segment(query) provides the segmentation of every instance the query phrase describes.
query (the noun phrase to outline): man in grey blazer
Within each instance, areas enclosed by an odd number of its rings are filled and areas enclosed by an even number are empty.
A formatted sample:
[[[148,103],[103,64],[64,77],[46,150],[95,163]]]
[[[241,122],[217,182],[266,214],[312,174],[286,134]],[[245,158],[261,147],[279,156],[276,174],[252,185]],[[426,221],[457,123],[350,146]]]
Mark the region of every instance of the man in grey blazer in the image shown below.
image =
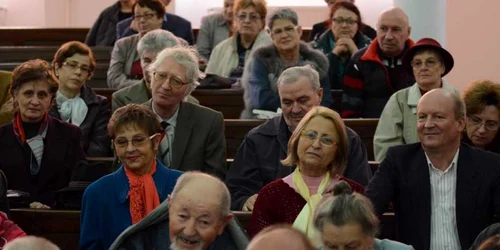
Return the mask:
[[[199,77],[198,60],[195,50],[185,47],[175,47],[166,49],[159,53],[153,64],[149,67],[151,78],[152,99],[146,103],[161,121],[166,133],[161,143],[158,158],[162,160],[165,166],[182,171],[198,170],[224,179],[226,172],[226,146],[224,134],[224,121],[222,113],[213,110],[205,107],[190,103],[185,101],[187,96],[200,84],[196,81]]]
[[[155,61],[157,54],[166,48],[173,47],[180,44],[180,40],[170,32],[165,30],[158,29],[149,32],[140,39],[137,45],[137,51],[139,55],[141,65],[144,75],[143,79],[141,81],[130,86],[119,90],[113,93],[112,98],[112,112],[121,107],[131,103],[140,104],[146,103],[152,97],[151,90],[151,78],[148,69],[149,65]],[[186,101],[199,104],[198,100],[190,95],[189,94]]]
[[[230,37],[230,33],[233,20],[233,8],[234,0],[224,0],[224,6],[222,11],[205,16],[202,18],[200,27],[196,43],[197,49],[199,54],[204,61],[208,62],[211,53],[215,46],[224,40]]]

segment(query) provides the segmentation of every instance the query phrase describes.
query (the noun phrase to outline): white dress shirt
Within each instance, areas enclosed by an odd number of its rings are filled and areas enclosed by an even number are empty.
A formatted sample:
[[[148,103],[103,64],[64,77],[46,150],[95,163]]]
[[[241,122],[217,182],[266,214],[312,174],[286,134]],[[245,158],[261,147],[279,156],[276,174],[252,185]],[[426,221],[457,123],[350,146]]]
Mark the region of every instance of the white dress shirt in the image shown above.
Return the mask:
[[[456,193],[457,171],[457,162],[459,153],[458,149],[449,167],[444,171],[435,168],[426,153],[426,157],[429,168],[431,191],[431,221],[430,244],[430,250],[460,250],[461,248],[460,242],[458,234],[456,215]]]

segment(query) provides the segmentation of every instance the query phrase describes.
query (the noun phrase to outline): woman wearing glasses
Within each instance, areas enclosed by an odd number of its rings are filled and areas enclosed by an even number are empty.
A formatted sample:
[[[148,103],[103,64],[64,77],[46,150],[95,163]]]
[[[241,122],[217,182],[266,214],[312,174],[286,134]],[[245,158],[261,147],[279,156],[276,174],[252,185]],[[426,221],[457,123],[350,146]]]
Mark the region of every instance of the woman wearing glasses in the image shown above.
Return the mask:
[[[266,0],[235,0],[234,7],[236,32],[233,36],[225,40],[216,46],[212,52],[205,73],[218,75],[226,78],[230,77],[235,81],[242,76],[244,67],[251,53],[257,48],[263,45],[267,45],[271,44],[271,38],[265,30],[265,18],[267,13]]]
[[[120,39],[115,43],[111,56],[110,65],[107,74],[107,82],[109,87],[112,88],[119,89],[130,86],[141,81],[143,74],[138,53],[136,48],[140,38],[150,31],[161,28],[165,14],[166,8],[161,0],[137,0],[133,9],[133,19],[137,24],[138,34],[137,34]]]
[[[471,145],[490,151],[497,153],[500,153],[500,139],[498,134],[500,121],[500,84],[487,80],[480,80],[469,83],[462,94],[462,98],[466,105],[466,113],[468,118],[467,123],[466,130],[463,135],[463,141]]]
[[[112,156],[109,137],[107,133],[107,124],[110,117],[109,102],[105,97],[98,95],[89,87],[84,83],[91,78],[96,65],[93,53],[87,45],[77,41],[71,41],[62,45],[55,54],[52,64],[55,74],[59,81],[59,88],[56,94],[55,103],[49,112],[50,116],[67,122],[79,127],[82,131],[81,145],[83,149],[88,157],[105,157]]]
[[[256,200],[249,227],[249,235],[252,237],[260,231],[270,225],[283,223],[290,224],[303,232],[315,243],[316,247],[320,245],[319,236],[313,228],[312,221],[313,214],[323,195],[329,191],[339,181],[344,180],[350,184],[353,190],[362,193],[364,188],[355,182],[348,180],[342,176],[346,165],[348,150],[347,136],[344,123],[338,113],[325,107],[315,107],[308,112],[300,122],[289,140],[287,158],[282,161],[283,165],[296,167],[294,172],[288,176],[270,183],[261,189]]]
[[[319,73],[320,79],[320,84],[324,94],[322,98],[321,105],[329,108],[332,103],[332,97],[330,93],[330,85],[328,81],[328,61],[326,57],[318,51],[311,48],[308,44],[301,42],[302,31],[296,12],[289,8],[282,8],[273,12],[268,18],[268,25],[271,32],[271,36],[273,44],[259,48],[252,53],[250,60],[246,64],[241,82],[244,89],[244,93],[245,109],[241,116],[242,119],[255,118],[253,110],[256,109],[276,112],[280,106],[280,102],[277,85],[277,81],[282,72],[289,67],[298,66],[310,65]]]
[[[352,55],[354,55],[358,50],[370,44],[371,39],[359,31],[363,24],[362,23],[360,12],[356,6],[350,2],[344,1],[334,3],[330,9],[330,18],[331,22],[330,29],[321,35],[318,40],[314,45],[315,48],[320,50],[328,57],[329,63],[329,78],[331,89],[342,89],[343,83],[344,70]]]
[[[435,40],[431,38],[423,38],[416,43],[414,47],[410,48],[403,57],[403,66],[408,73],[414,75],[416,82],[413,86],[400,90],[392,95],[383,110],[374,137],[374,148],[375,158],[378,162],[383,160],[389,147],[398,145],[415,143],[419,141],[417,133],[417,104],[422,95],[433,89],[443,88],[459,96],[459,92],[442,80],[443,77],[450,72],[454,64],[453,56],[446,50]]]
[[[116,110],[110,120],[108,127],[109,134],[113,141],[113,147],[122,165],[117,171],[98,180],[90,185],[86,190],[83,196],[82,203],[79,249],[92,250],[103,250],[108,249],[117,236],[129,226],[137,223],[163,202],[172,191],[176,181],[182,172],[166,168],[161,162],[155,159],[161,141],[165,134],[155,114],[144,106],[136,104],[129,104]]]

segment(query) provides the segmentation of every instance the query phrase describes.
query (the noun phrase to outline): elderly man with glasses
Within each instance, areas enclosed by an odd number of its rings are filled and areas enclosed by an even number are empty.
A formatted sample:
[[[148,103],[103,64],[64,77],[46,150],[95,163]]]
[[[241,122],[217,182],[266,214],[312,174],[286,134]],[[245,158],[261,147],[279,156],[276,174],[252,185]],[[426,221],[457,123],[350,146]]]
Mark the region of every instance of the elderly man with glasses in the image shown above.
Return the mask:
[[[222,113],[213,110],[205,107],[190,103],[185,101],[188,95],[199,85],[198,80],[200,73],[198,69],[198,59],[194,50],[186,47],[175,47],[166,49],[159,53],[155,62],[148,68],[151,79],[152,99],[145,104],[158,116],[166,133],[160,145],[158,156],[167,167],[183,171],[198,170],[224,178],[226,171],[226,146],[224,134],[224,122]]]

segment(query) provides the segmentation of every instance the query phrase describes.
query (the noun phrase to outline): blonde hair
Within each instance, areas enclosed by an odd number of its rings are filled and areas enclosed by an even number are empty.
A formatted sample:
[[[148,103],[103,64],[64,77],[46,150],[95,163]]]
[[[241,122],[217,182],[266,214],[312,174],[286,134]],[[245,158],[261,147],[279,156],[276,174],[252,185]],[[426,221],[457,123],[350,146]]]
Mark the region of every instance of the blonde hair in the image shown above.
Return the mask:
[[[332,122],[335,128],[334,134],[336,135],[338,139],[337,146],[338,148],[333,160],[327,169],[331,174],[338,174],[343,175],[346,165],[348,157],[348,140],[345,125],[342,119],[338,113],[328,108],[319,106],[310,110],[301,120],[294,131],[288,143],[288,152],[287,157],[280,162],[286,166],[294,166],[299,162],[297,150],[298,148],[298,143],[302,132],[309,122],[315,117],[322,117]],[[333,166],[337,166],[335,173],[333,171]]]

